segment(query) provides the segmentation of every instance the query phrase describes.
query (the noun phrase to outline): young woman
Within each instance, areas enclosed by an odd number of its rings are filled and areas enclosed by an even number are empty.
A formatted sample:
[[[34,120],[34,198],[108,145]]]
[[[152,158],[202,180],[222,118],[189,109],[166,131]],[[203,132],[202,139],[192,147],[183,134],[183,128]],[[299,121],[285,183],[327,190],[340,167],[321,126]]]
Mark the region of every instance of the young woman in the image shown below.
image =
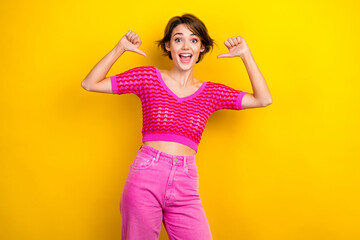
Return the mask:
[[[199,195],[199,177],[195,160],[195,155],[208,117],[215,111],[222,109],[230,109],[241,110],[248,108],[264,107],[272,103],[271,96],[265,80],[260,72],[244,39],[240,36],[230,38],[224,42],[229,51],[217,57],[240,57],[244,63],[249,75],[254,93],[252,94],[232,88],[223,84],[206,81],[202,82],[193,76],[193,68],[213,46],[213,41],[208,34],[206,27],[200,19],[190,14],[172,17],[166,27],[163,39],[157,42],[165,53],[173,62],[172,68],[168,70],[160,70],[153,66],[146,66],[136,67],[119,74],[110,77],[106,77],[109,70],[116,60],[126,51],[130,51],[146,56],[139,48],[142,43],[138,35],[132,31],[128,31],[117,44],[91,71],[81,84],[83,88],[90,91],[118,94],[134,93],[141,99],[143,114],[142,144],[137,155],[133,161],[121,196],[120,207],[122,218],[122,239],[143,239],[147,240],[158,239],[162,221],[170,239],[193,240],[207,240],[212,239],[210,228]]]

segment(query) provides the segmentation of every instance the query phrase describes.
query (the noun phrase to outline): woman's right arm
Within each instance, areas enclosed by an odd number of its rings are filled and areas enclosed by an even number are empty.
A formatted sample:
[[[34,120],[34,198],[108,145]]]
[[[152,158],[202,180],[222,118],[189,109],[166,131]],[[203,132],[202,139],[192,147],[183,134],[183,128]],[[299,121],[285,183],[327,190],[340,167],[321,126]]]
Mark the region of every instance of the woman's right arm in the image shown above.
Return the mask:
[[[105,57],[100,60],[85,78],[81,83],[81,85],[85,90],[90,91],[100,92],[107,93],[112,93],[112,90],[110,77],[106,78],[106,76],[112,66],[121,55],[126,51],[132,51],[140,54],[146,56],[144,52],[138,49],[142,42],[137,34],[129,30],[122,38],[118,43]]]

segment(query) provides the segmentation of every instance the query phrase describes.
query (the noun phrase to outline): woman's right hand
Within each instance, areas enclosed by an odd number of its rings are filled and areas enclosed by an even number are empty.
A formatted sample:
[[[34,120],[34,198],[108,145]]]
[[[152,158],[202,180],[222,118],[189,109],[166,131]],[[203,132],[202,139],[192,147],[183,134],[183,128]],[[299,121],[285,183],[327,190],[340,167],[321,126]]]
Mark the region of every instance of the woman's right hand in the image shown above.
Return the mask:
[[[130,51],[138,53],[146,57],[146,54],[142,51],[138,49],[142,43],[139,36],[136,33],[129,30],[121,39],[118,43],[119,46],[126,51]]]

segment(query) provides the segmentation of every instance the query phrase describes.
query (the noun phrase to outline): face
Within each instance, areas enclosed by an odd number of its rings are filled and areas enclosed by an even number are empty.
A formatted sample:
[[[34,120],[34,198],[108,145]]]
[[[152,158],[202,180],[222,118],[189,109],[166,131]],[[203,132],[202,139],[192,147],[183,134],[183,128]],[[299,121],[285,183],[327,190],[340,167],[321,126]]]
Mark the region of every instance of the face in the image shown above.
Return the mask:
[[[167,51],[171,51],[171,54],[174,64],[177,67],[183,70],[187,70],[192,68],[195,64],[198,59],[200,52],[202,52],[206,49],[201,45],[201,39],[193,33],[191,31],[185,24],[180,24],[174,28],[172,33],[170,41],[165,44]]]

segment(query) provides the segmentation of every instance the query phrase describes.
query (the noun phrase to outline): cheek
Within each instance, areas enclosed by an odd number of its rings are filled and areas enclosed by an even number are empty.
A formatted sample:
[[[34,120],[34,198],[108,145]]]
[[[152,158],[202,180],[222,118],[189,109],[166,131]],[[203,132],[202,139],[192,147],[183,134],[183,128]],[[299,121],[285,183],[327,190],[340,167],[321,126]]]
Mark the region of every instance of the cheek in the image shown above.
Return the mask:
[[[200,47],[196,46],[198,47],[194,47],[193,50],[194,52],[199,53],[200,53]]]

